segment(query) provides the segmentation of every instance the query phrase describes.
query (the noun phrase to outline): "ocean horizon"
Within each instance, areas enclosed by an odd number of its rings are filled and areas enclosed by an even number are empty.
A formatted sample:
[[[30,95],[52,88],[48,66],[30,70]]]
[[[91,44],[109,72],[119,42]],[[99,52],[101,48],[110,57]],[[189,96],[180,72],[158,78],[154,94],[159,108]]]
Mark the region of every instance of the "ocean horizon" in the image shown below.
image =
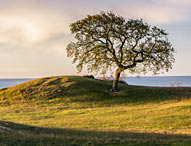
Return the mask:
[[[191,87],[191,76],[145,76],[141,77],[128,77],[123,80],[130,85],[142,86],[146,86],[163,87]],[[13,86],[32,80],[36,79],[34,78],[15,78],[11,79],[0,79],[0,88],[4,88]]]
[[[128,77],[123,80],[129,84],[129,85],[146,86],[163,87],[191,87],[191,76],[146,76],[142,77]]]
[[[28,81],[36,79],[34,78],[14,78],[16,79],[12,78],[13,79],[8,78],[10,79],[0,79],[0,88],[4,88],[14,86]]]

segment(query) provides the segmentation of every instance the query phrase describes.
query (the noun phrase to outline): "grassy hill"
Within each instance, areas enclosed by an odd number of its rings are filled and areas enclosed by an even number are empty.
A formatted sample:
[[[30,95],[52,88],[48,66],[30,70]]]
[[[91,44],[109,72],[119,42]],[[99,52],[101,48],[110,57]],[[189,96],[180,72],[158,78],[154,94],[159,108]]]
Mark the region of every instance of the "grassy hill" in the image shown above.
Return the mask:
[[[25,140],[32,141],[36,144],[37,141],[43,143],[43,139],[47,145],[54,141],[55,137],[58,141],[57,145],[61,144],[66,137],[71,138],[78,143],[80,140],[85,146],[88,139],[92,139],[92,142],[96,143],[93,139],[93,137],[97,137],[99,143],[104,143],[112,145],[119,144],[124,145],[124,143],[131,145],[140,145],[144,144],[151,145],[158,141],[159,145],[165,144],[178,145],[189,145],[190,141],[188,140],[191,133],[191,88],[175,87],[164,88],[160,87],[131,86],[124,84],[120,84],[120,92],[108,92],[113,82],[107,81],[103,81],[75,76],[61,76],[59,77],[52,77],[39,79],[8,88],[0,89],[0,121],[1,119],[0,126],[0,139],[8,139],[15,135],[14,139],[24,143]],[[5,121],[18,123],[27,125],[19,125],[15,126],[20,130],[6,131],[4,127],[7,127]],[[22,132],[27,132],[30,136],[27,135],[25,139],[20,138],[23,136]],[[69,135],[65,135],[68,128],[71,129]],[[178,136],[173,134],[186,134],[189,136]],[[25,127],[38,126],[31,129]],[[171,142],[164,138],[168,136]],[[49,136],[50,139],[49,143],[46,143],[48,138]],[[12,126],[17,124],[11,123]],[[53,131],[54,135],[50,135]],[[114,139],[118,137],[118,141]],[[99,131],[106,131],[104,132],[97,132]],[[166,133],[169,135],[162,135]],[[5,142],[2,144],[9,144]],[[38,139],[42,136],[42,139]]]

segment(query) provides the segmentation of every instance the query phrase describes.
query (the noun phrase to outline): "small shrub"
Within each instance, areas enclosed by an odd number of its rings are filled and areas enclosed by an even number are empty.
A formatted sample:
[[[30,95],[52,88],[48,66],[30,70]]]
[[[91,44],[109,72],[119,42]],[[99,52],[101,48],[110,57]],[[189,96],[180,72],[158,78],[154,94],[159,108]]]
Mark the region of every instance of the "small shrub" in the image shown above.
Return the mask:
[[[119,83],[128,85],[128,83],[123,80],[119,80]]]
[[[84,75],[83,77],[94,79],[94,76],[92,75]]]

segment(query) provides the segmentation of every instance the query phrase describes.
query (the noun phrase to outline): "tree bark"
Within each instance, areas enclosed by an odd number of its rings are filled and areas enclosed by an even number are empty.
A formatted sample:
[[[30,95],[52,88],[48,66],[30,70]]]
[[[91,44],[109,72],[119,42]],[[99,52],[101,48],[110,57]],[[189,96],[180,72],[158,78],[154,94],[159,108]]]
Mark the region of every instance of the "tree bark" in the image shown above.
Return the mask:
[[[115,76],[113,83],[112,90],[114,91],[118,91],[118,84],[121,72],[121,69],[119,67],[116,71]]]

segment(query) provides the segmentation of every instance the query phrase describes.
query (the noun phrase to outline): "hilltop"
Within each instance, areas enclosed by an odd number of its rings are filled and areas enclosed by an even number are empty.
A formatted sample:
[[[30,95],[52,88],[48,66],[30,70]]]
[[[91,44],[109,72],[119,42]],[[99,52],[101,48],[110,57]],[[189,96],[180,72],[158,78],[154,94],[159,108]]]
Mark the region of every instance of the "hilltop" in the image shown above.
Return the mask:
[[[87,103],[89,100],[94,101],[100,101],[115,100],[116,102],[120,102],[120,100],[124,100],[128,102],[141,102],[158,101],[171,99],[174,100],[179,100],[189,98],[191,95],[191,88],[181,87],[174,87],[176,88],[168,87],[153,87],[135,86],[131,86],[123,83],[119,83],[120,92],[110,92],[109,89],[111,89],[112,81],[107,81],[77,76],[57,76],[53,77],[50,77],[38,79],[26,82],[12,87],[0,89],[0,104],[6,103],[11,104],[11,103],[20,102],[31,100],[36,101],[44,101],[52,99],[56,99],[60,98],[64,99],[69,98],[74,100],[77,99],[82,100]]]
[[[58,76],[56,77],[50,77],[33,80],[25,83],[21,84],[8,88],[0,89],[0,96],[1,102],[8,102],[12,103],[17,101],[17,102],[25,100],[47,100],[57,98],[63,98],[80,96],[84,96],[86,95],[99,93],[101,95],[106,93],[105,91],[109,90],[110,86],[110,83],[94,79],[90,79],[85,77],[71,76]]]

